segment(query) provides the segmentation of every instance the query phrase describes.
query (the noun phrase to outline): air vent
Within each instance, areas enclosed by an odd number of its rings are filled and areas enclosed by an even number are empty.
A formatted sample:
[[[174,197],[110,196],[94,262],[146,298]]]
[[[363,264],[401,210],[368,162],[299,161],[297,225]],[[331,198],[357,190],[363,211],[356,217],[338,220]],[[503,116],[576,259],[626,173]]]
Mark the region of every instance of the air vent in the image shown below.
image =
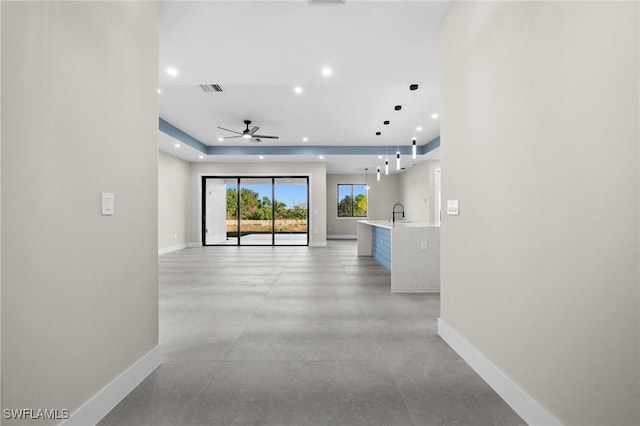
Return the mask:
[[[203,90],[204,91],[209,93],[210,92],[223,92],[223,91],[222,87],[216,84],[209,84],[207,85],[200,85],[200,86]]]

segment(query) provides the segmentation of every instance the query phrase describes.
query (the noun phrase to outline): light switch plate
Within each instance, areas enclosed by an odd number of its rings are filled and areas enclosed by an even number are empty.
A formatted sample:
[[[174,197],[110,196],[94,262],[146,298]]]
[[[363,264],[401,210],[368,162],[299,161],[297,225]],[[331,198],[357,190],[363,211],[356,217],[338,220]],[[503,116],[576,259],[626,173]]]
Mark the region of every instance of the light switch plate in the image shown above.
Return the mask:
[[[450,215],[459,215],[459,200],[447,200],[447,214]]]
[[[110,216],[114,215],[114,193],[103,192],[101,195],[101,214],[104,216]]]

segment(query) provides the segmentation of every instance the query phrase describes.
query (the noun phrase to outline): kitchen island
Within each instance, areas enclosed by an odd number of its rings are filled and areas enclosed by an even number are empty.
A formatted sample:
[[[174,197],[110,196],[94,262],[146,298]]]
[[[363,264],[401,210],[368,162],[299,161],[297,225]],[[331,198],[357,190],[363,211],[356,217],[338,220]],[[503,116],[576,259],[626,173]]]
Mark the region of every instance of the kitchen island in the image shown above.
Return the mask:
[[[357,256],[372,256],[391,272],[391,293],[440,293],[440,227],[434,224],[426,223],[414,223],[373,220],[360,220],[357,225]]]

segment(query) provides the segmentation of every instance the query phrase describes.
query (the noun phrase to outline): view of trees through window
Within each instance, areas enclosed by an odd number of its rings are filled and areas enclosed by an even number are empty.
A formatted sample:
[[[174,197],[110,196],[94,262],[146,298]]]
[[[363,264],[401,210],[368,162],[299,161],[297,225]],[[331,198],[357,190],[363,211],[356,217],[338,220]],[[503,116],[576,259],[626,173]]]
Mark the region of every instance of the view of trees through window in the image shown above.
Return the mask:
[[[309,178],[305,176],[240,176],[232,177],[202,176],[202,239],[205,245],[309,245],[308,215],[309,211]]]
[[[271,198],[267,196],[262,196],[257,192],[247,188],[241,188],[240,195],[241,219],[246,220],[272,220],[274,210],[277,219],[306,219],[307,215],[306,208],[306,202],[292,206],[288,206],[283,202],[276,200],[272,208]],[[237,200],[237,189],[233,188],[227,188],[227,220],[236,220],[238,211]]]
[[[366,186],[363,184],[338,184],[338,217],[367,217],[367,195]]]

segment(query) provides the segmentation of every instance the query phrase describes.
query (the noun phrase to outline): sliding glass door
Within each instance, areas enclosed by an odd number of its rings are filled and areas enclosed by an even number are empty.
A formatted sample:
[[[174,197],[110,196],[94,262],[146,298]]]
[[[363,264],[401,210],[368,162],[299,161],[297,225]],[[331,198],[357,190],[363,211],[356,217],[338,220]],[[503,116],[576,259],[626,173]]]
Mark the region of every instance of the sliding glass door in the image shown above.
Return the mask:
[[[273,186],[271,178],[240,178],[240,220],[239,224],[240,230],[240,245],[273,245]]]
[[[219,245],[223,244],[238,245],[238,226],[237,189],[238,183],[237,178],[221,178],[219,179],[209,179],[203,180],[203,245]]]
[[[308,177],[238,177],[202,177],[202,237],[203,245],[308,245]]]
[[[295,178],[274,178],[274,218],[274,240],[276,245],[308,245],[308,182],[307,178]]]

